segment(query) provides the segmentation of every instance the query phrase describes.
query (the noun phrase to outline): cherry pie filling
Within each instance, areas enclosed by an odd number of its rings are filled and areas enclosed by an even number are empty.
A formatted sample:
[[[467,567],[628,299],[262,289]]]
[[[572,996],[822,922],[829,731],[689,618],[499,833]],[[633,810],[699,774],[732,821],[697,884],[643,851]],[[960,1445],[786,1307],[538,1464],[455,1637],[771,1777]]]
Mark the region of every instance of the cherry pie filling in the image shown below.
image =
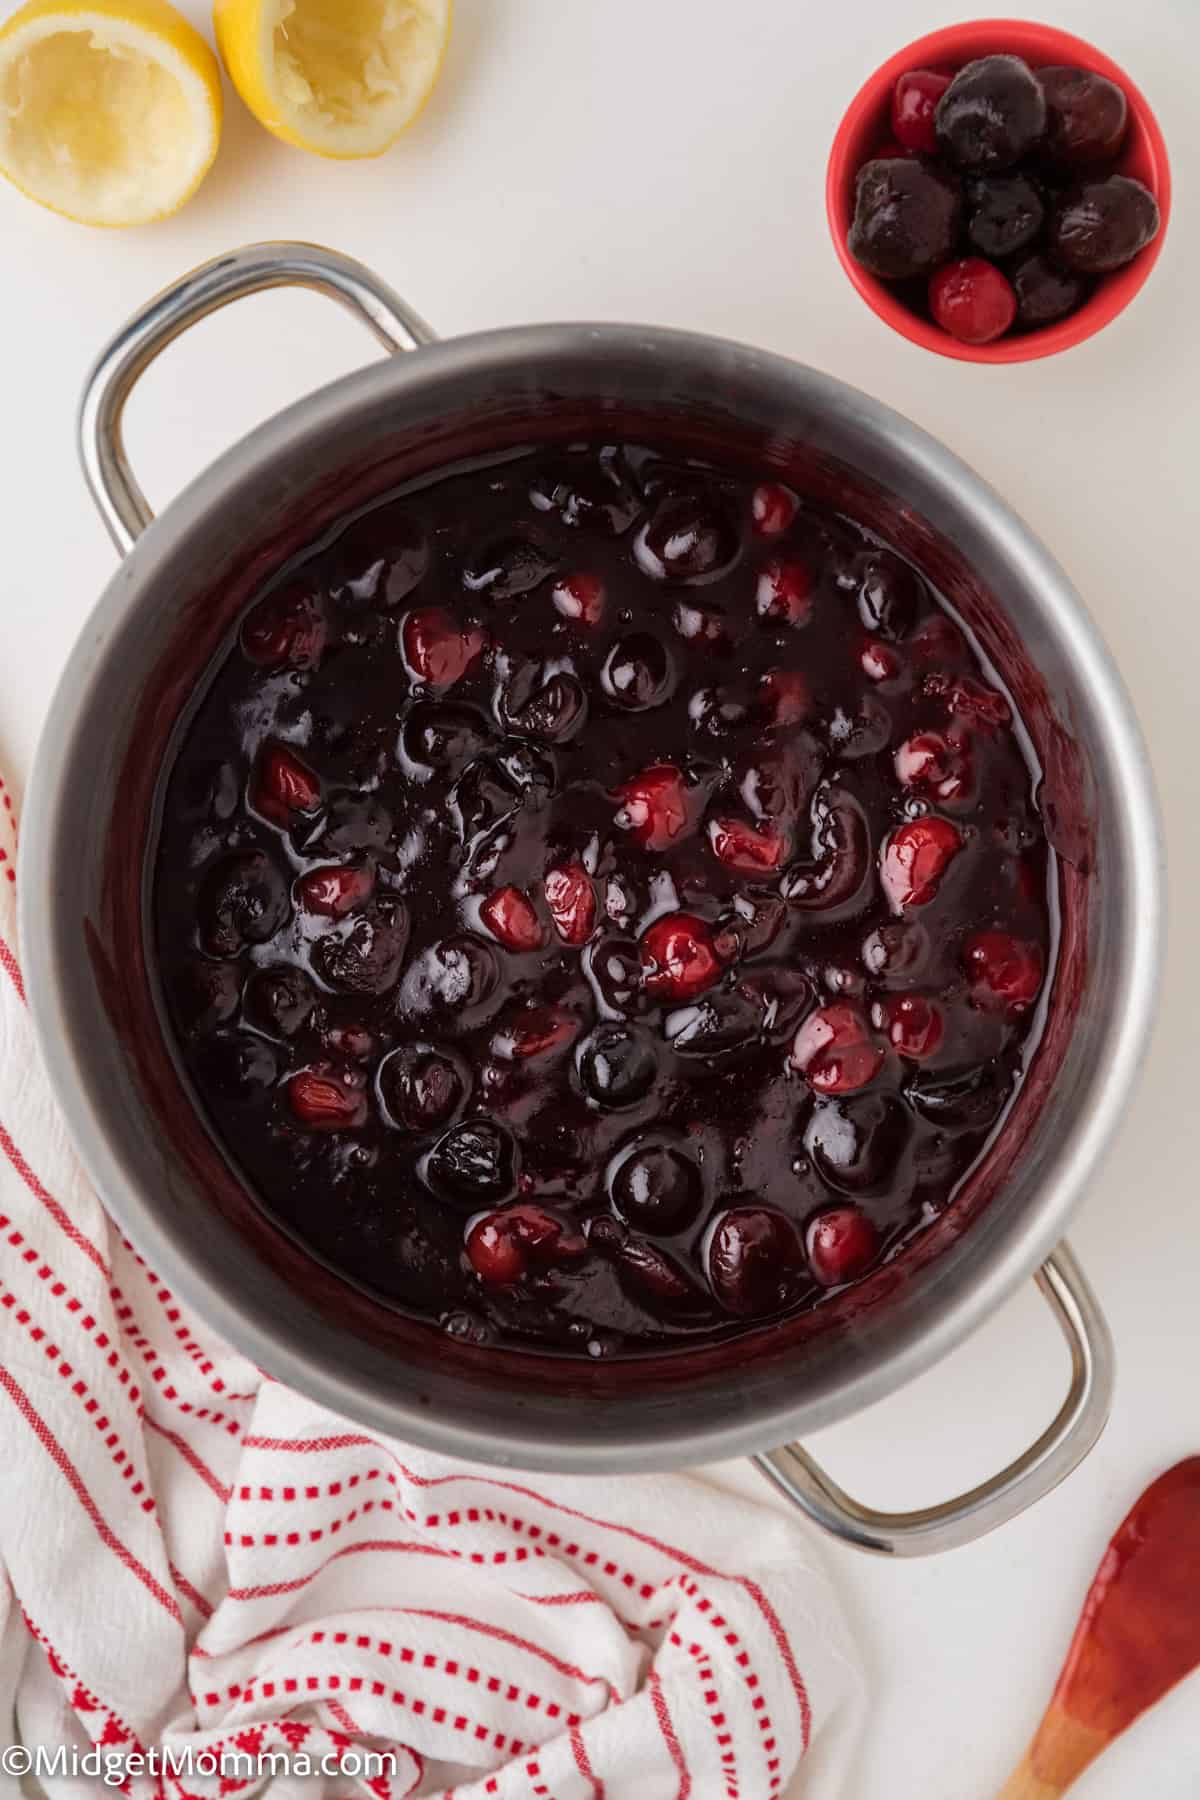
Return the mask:
[[[153,892],[157,957],[176,1050],[214,1135],[263,1207],[322,1261],[388,1303],[468,1340],[608,1357],[732,1334],[815,1305],[892,1258],[946,1209],[1010,1107],[1037,1041],[1053,958],[1056,872],[1037,804],[1039,771],[1009,695],[936,591],[888,544],[779,483],[643,445],[576,444],[454,468],[370,507],[293,562],[250,607],[182,733],[167,775]]]

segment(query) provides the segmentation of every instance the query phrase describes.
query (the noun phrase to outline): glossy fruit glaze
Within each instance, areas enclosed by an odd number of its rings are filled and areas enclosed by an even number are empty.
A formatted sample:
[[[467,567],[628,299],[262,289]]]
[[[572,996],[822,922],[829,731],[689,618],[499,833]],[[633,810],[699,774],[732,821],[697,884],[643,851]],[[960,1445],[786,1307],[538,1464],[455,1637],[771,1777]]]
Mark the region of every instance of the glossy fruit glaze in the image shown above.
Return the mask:
[[[815,1304],[887,1260],[945,1208],[1007,1109],[1036,1041],[1053,953],[1056,873],[1037,807],[1037,768],[1011,702],[938,597],[895,551],[778,483],[641,446],[570,445],[454,468],[362,512],[291,565],[251,607],[184,726],[166,779],[153,900],[158,961],[178,1051],[216,1136],[263,1206],[320,1259],[384,1299],[465,1338],[606,1356],[730,1333]]]

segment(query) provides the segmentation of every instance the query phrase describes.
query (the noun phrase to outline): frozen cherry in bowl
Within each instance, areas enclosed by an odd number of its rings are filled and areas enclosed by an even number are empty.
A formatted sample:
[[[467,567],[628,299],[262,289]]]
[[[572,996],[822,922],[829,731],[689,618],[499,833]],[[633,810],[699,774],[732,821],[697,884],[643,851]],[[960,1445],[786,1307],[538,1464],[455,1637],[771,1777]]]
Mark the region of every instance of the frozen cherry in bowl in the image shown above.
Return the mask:
[[[999,268],[979,256],[944,265],[931,277],[929,289],[930,310],[936,322],[951,335],[966,343],[985,344],[1005,335],[1016,317],[1017,301],[1012,285]]]
[[[1046,130],[1047,100],[1033,70],[1018,56],[997,54],[978,59],[959,71],[938,102],[936,116],[937,145],[951,163],[962,169],[985,172],[1011,168],[1038,146]]]
[[[894,86],[891,107],[891,124],[893,137],[902,149],[910,152],[932,155],[937,149],[936,126],[935,122],[937,105],[950,83],[951,77],[941,73],[920,69],[901,75]]]
[[[1053,323],[1077,309],[1091,289],[1087,278],[1057,265],[1043,252],[1034,252],[1019,260],[1009,272],[1017,303],[1016,322],[1020,328],[1031,330]]]
[[[908,158],[885,158],[864,163],[857,179],[855,213],[848,244],[857,261],[884,279],[901,280],[928,274],[953,252],[960,232],[964,201],[956,181],[931,164]]]
[[[1050,220],[1049,250],[1064,268],[1085,275],[1102,275],[1124,266],[1157,235],[1161,221],[1155,196],[1141,183],[1123,175],[1112,175],[1103,180],[1086,182],[1059,197]]]
[[[1108,162],[1118,154],[1124,141],[1128,123],[1128,102],[1120,86],[1099,73],[1071,66],[1053,66],[1040,69],[1037,74],[1047,105],[1045,148],[1049,159],[1062,167],[1077,168]]]
[[[967,207],[966,236],[969,244],[981,257],[998,260],[1014,255],[1035,243],[1045,223],[1046,205],[1040,185],[1029,175],[1013,172],[974,178],[966,185]]]
[[[906,1250],[972,1177],[1036,1050],[1053,969],[1055,867],[1017,714],[922,570],[876,530],[835,514],[789,469],[605,439],[460,465],[366,509],[304,556],[304,580],[252,598],[232,649],[194,697],[168,774],[153,878],[154,944],[174,1050],[212,1133],[257,1204],[330,1270],[459,1343],[607,1358],[657,1353],[780,1328]]]

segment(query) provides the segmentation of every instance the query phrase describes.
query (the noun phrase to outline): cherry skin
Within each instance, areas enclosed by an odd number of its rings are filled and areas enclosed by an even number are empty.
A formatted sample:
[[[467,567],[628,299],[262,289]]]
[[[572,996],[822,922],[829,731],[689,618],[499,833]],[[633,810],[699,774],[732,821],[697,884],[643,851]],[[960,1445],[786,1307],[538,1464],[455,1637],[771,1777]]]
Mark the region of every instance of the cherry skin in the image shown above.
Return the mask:
[[[609,1172],[609,1191],[616,1210],[625,1221],[636,1228],[662,1235],[674,1234],[692,1225],[698,1215],[702,1198],[702,1181],[696,1165],[681,1149],[673,1145],[650,1142],[638,1144],[621,1155]]]
[[[962,799],[971,789],[973,770],[969,747],[962,737],[949,733],[922,731],[913,734],[896,749],[893,760],[897,779],[902,786],[934,797],[946,803]]]
[[[650,1092],[657,1074],[658,1060],[652,1041],[646,1034],[627,1024],[614,1023],[597,1026],[579,1046],[576,1062],[580,1083],[586,1095],[600,1107],[619,1109],[637,1104]]]
[[[815,1091],[825,1094],[841,1094],[855,1092],[867,1086],[879,1072],[885,1059],[885,1049],[871,1036],[866,1020],[856,1007],[846,1003],[837,1002],[818,1009],[808,1016],[797,1031],[791,1051],[791,1062]]]
[[[695,829],[700,799],[689,787],[680,769],[672,764],[656,764],[613,790],[621,804],[613,822],[645,849],[663,851]]]
[[[881,856],[881,878],[884,889],[895,911],[902,912],[908,907],[925,905],[934,898],[946,869],[964,847],[961,833],[952,822],[936,814],[902,824],[887,842]]]
[[[285,744],[269,743],[261,751],[256,765],[253,783],[253,806],[261,815],[286,829],[292,824],[295,814],[311,814],[317,810],[321,801],[321,782],[315,772]]]
[[[502,1022],[492,1040],[492,1051],[502,1059],[522,1062],[542,1061],[565,1049],[579,1033],[580,1023],[574,1014],[559,1006],[541,1005],[521,1009]]]
[[[899,1054],[914,1060],[925,1060],[937,1051],[944,1037],[944,1018],[937,1005],[922,995],[906,994],[890,1000],[884,1010],[884,1027],[889,1041]]]
[[[707,1273],[714,1296],[725,1311],[745,1319],[775,1313],[788,1301],[804,1264],[804,1253],[796,1228],[784,1215],[767,1207],[735,1207],[723,1213],[717,1220],[708,1244]]]
[[[691,999],[713,986],[721,978],[723,967],[715,947],[711,927],[701,918],[685,912],[673,912],[658,919],[644,931],[640,945],[646,990],[659,1000],[677,1002]]]
[[[266,943],[284,926],[291,914],[286,882],[276,864],[263,851],[232,852],[214,865],[206,874],[200,888],[197,907],[202,941],[206,950],[216,957],[234,957],[250,945]]]
[[[602,686],[607,698],[623,709],[634,712],[648,710],[664,703],[671,693],[674,681],[674,667],[670,653],[662,640],[647,632],[635,632],[619,640],[608,655],[601,677]]]
[[[534,951],[543,947],[546,940],[543,926],[527,896],[519,888],[507,886],[496,890],[486,898],[480,909],[480,918],[496,939],[507,948],[519,953]]]
[[[666,496],[638,534],[634,544],[634,554],[641,569],[653,579],[674,582],[705,582],[725,572],[736,560],[739,550],[737,534],[721,503],[714,499],[680,494]]]
[[[982,1010],[1017,1016],[1025,1012],[1037,997],[1041,987],[1044,973],[1043,955],[1038,946],[1002,930],[984,930],[968,936],[963,949],[963,963],[971,983],[971,997]]]
[[[404,619],[401,630],[401,643],[405,659],[415,678],[440,691],[447,690],[459,681],[484,648],[484,634],[476,626],[463,630],[443,608],[430,607],[413,610]]]
[[[466,1255],[473,1269],[488,1285],[510,1285],[526,1273],[530,1265],[572,1259],[582,1254],[586,1247],[581,1236],[566,1229],[560,1220],[533,1203],[521,1202],[489,1214],[473,1225],[466,1238]]]
[[[762,482],[755,489],[751,498],[751,513],[754,532],[758,537],[769,538],[781,535],[792,524],[798,509],[798,499],[790,489],[778,482]]]
[[[307,912],[335,919],[341,918],[365,905],[375,889],[375,873],[369,864],[349,864],[316,868],[300,877],[295,887],[301,908]]]
[[[257,969],[247,983],[244,1000],[246,1017],[255,1028],[273,1037],[284,1039],[293,1037],[307,1022],[316,1005],[317,995],[312,983],[301,969],[284,965]]]
[[[844,1098],[827,1100],[814,1107],[803,1141],[821,1178],[832,1188],[854,1194],[886,1191],[893,1186],[912,1130],[903,1105],[894,1097],[871,1090]]]
[[[855,1206],[828,1209],[811,1221],[807,1234],[807,1248],[809,1264],[815,1278],[823,1287],[830,1288],[841,1286],[861,1278],[876,1260],[880,1249],[878,1232],[868,1217]]]
[[[462,1206],[478,1206],[504,1199],[513,1190],[516,1180],[516,1148],[507,1132],[488,1118],[466,1119],[450,1129],[427,1154],[419,1168],[423,1179],[438,1197]]]
[[[365,1124],[368,1112],[367,1097],[362,1090],[351,1085],[333,1068],[312,1068],[295,1073],[287,1083],[288,1103],[295,1118],[312,1130],[335,1131],[356,1129]]]
[[[737,819],[719,817],[710,821],[708,828],[709,841],[718,860],[737,872],[762,878],[779,869],[786,860],[789,848],[789,837],[779,830],[767,827],[756,829]]]
[[[579,573],[562,578],[552,590],[552,600],[555,608],[562,617],[589,627],[599,624],[604,614],[606,597],[603,582],[594,575]]]
[[[578,860],[558,865],[547,872],[543,882],[546,903],[558,935],[566,944],[579,945],[587,942],[596,926],[597,902],[594,884],[586,869]]]
[[[470,1088],[470,1077],[464,1064],[448,1051],[430,1044],[417,1043],[398,1047],[380,1065],[377,1076],[378,1088],[389,1118],[402,1129],[414,1132],[427,1132],[445,1126],[462,1105]]]
[[[349,923],[342,934],[329,933],[320,940],[314,953],[314,963],[327,984],[342,993],[377,996],[389,991],[398,981],[408,940],[409,920],[403,904],[396,897],[376,900],[366,913]]]
[[[950,84],[951,77],[926,70],[914,70],[900,76],[893,87],[891,106],[891,122],[893,137],[903,150],[925,155],[935,155],[937,148],[935,117],[937,103]]]
[[[1011,283],[998,267],[980,257],[970,257],[942,266],[930,277],[929,304],[934,319],[941,328],[960,341],[975,345],[984,345],[1004,335],[1013,324],[1017,311],[1017,297]]]
[[[893,647],[873,637],[865,643],[860,654],[860,667],[870,680],[878,682],[893,680],[898,676],[903,666],[901,657]]]
[[[469,557],[463,569],[463,584],[471,592],[484,594],[492,601],[512,601],[528,593],[547,579],[554,569],[554,560],[536,543],[521,537],[510,537],[488,545]]]
[[[806,562],[792,558],[773,558],[764,564],[758,578],[755,603],[759,619],[774,625],[802,626],[809,623],[813,615],[814,574]]]
[[[241,628],[240,639],[242,651],[251,662],[267,668],[289,666],[299,669],[312,669],[318,666],[327,640],[328,628],[316,597],[303,589],[294,586],[280,590],[257,603],[247,615]]]

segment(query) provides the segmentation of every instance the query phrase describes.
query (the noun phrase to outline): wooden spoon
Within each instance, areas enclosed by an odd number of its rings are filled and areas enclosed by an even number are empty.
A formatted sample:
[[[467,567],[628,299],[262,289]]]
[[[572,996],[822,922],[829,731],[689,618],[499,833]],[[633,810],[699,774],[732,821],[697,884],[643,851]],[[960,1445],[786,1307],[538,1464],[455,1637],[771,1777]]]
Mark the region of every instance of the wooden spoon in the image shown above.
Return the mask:
[[[1113,1537],[1088,1593],[1075,1634],[1049,1706],[1021,1764],[999,1796],[999,1800],[1057,1800],[1118,1734],[1200,1663],[1200,1455],[1178,1463],[1145,1491]]]

